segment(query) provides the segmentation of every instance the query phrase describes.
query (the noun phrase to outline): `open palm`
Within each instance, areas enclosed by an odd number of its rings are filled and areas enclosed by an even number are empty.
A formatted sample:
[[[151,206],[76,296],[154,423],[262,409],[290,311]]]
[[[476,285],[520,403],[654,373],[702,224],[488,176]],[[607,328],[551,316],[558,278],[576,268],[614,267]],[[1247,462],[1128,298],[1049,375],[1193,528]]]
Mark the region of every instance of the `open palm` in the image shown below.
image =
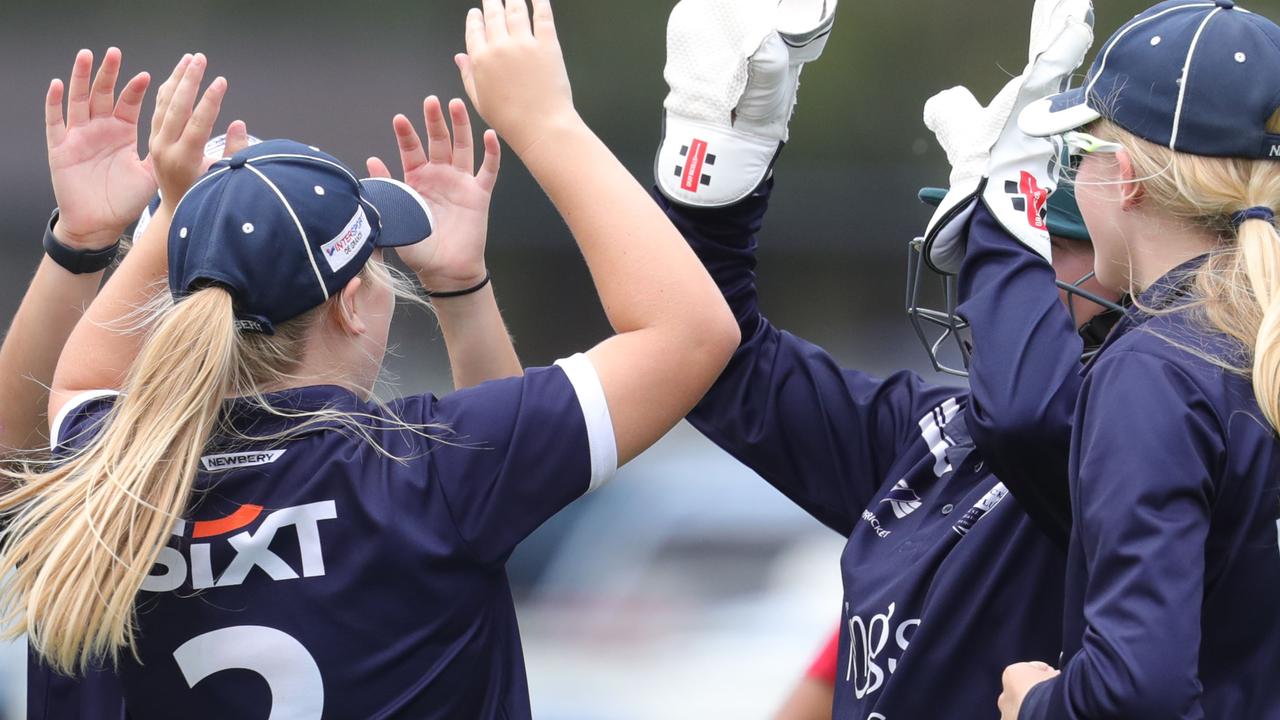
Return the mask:
[[[64,243],[79,247],[103,247],[110,244],[141,212],[158,189],[149,165],[138,154],[138,121],[143,100],[150,82],[148,73],[140,73],[127,83],[117,102],[114,96],[121,63],[120,50],[111,47],[107,52],[90,88],[93,53],[84,49],[77,55],[70,80],[65,121],[63,115],[63,85],[59,79],[51,83],[46,100],[46,124],[49,163],[55,196],[60,210],[59,234]]]
[[[434,234],[427,241],[398,249],[399,256],[422,280],[429,291],[452,291],[470,287],[484,278],[486,271],[484,256],[490,202],[500,164],[500,148],[496,134],[489,130],[484,137],[485,155],[480,170],[476,173],[470,118],[463,102],[455,99],[449,105],[453,128],[452,138],[439,99],[430,96],[423,104],[429,144],[425,150],[411,122],[402,115],[397,115],[393,122],[404,170],[404,181],[425,199],[435,219]],[[376,158],[370,158],[369,167],[371,175],[389,177],[385,164]]]

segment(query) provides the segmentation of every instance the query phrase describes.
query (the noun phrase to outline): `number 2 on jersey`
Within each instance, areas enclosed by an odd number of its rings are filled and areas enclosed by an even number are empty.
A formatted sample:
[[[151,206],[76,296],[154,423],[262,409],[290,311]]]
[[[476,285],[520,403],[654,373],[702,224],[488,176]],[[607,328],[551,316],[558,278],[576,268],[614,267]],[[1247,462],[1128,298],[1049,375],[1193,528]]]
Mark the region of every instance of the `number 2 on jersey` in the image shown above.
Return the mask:
[[[324,701],[323,683],[319,668],[311,655],[299,641],[284,632],[264,626],[235,626],[205,633],[188,641],[175,650],[174,657],[188,684],[192,688],[209,676],[225,670],[245,669],[262,676],[268,685],[273,700],[267,720],[321,720]]]

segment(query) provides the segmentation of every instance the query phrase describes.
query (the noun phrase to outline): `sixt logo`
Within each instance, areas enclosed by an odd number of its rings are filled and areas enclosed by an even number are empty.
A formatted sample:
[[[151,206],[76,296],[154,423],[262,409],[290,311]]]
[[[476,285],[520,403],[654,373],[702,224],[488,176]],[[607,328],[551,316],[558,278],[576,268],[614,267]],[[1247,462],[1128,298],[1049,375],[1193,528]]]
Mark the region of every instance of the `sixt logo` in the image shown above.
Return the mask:
[[[681,146],[680,156],[685,158],[685,164],[675,168],[675,175],[681,178],[681,189],[691,193],[697,193],[701,186],[710,186],[711,178],[709,174],[704,173],[704,168],[715,165],[717,159],[716,155],[708,152],[709,146],[707,142],[699,139],[693,139],[690,145]]]
[[[324,576],[325,570],[319,527],[320,521],[336,519],[336,504],[331,500],[276,510],[267,514],[255,532],[243,531],[225,538],[236,554],[215,578],[209,542],[192,542],[185,557],[179,549],[168,546],[161,549],[151,573],[140,588],[149,592],[167,592],[179,589],[189,576],[194,590],[241,585],[252,569],[259,568],[275,581]],[[249,526],[263,514],[264,507],[246,503],[222,519],[192,522],[192,540],[208,539],[230,534]],[[291,527],[300,551],[301,573],[269,548],[278,533]],[[171,533],[180,538],[185,536],[188,522],[180,519]]]

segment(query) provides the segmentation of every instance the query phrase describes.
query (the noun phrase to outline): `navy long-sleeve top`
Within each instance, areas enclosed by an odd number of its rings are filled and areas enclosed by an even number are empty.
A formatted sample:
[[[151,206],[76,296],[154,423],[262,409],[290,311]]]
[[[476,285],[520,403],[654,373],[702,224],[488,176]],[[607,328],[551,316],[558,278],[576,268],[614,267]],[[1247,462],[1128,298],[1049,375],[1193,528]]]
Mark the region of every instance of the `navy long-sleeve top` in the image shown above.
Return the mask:
[[[659,199],[717,282],[740,323],[744,341],[721,378],[689,417],[690,423],[819,520],[849,538],[841,562],[844,591],[834,716],[841,719],[996,718],[1001,672],[1007,664],[1030,657],[1056,663],[1060,650],[1064,552],[1029,516],[992,468],[994,454],[1020,483],[1065,482],[1069,433],[1081,345],[1054,285],[1052,267],[1008,236],[983,207],[974,211],[961,296],[978,344],[973,392],[933,385],[906,371],[882,379],[840,367],[826,351],[771,325],[759,311],[755,280],[755,250],[768,203],[769,187],[734,207],[712,210],[676,207]]]
[[[1187,299],[1188,275],[1202,261],[1194,261],[1171,272],[1143,295],[1138,305],[1155,311],[1130,310],[1087,371],[1071,444],[1070,477],[1074,522],[1069,552],[1062,675],[1032,688],[1020,713],[1021,720],[1187,718],[1280,719],[1280,444],[1256,404],[1249,377],[1222,369],[1210,357],[1240,363],[1242,355],[1232,341],[1208,331]]]

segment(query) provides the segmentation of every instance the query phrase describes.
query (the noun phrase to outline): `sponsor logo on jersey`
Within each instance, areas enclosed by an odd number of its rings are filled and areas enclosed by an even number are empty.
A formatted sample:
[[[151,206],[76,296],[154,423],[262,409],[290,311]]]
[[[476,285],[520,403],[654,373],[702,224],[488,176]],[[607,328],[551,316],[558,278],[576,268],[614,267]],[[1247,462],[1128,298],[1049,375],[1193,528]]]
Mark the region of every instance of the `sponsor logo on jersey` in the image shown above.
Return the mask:
[[[961,406],[956,398],[950,398],[926,414],[918,423],[922,438],[934,461],[932,468],[934,479],[941,478],[954,470],[947,458],[947,450],[957,443],[946,433],[945,428],[959,413]],[[905,479],[899,479],[880,504],[888,503],[896,519],[903,519],[922,506],[923,502],[916,490],[909,485]],[[884,527],[878,515],[869,509],[863,511],[861,517],[881,539],[888,537],[892,531]],[[922,482],[923,478],[916,478],[917,483]]]
[[[984,517],[1000,503],[1009,493],[1003,483],[998,483],[990,490],[962,516],[960,520],[953,526],[953,530],[962,536],[966,535],[978,521]]]
[[[852,683],[855,696],[859,700],[878,691],[887,677],[896,671],[901,655],[905,652],[916,629],[922,623],[919,618],[902,620],[895,625],[896,603],[891,603],[885,613],[876,613],[868,619],[850,613],[850,604],[845,602],[846,628],[849,638],[849,656],[846,666],[845,681]]]
[[[701,186],[711,186],[711,176],[704,171],[709,167],[715,165],[717,159],[716,155],[708,152],[709,146],[707,142],[699,139],[693,139],[690,144],[681,147],[680,154],[685,160],[685,164],[676,167],[675,172],[676,176],[681,178],[681,189],[693,193],[697,193]]]
[[[1273,144],[1270,149],[1269,156],[1275,158],[1280,158],[1280,145]]]
[[[224,470],[244,467],[264,465],[272,463],[279,459],[287,450],[281,449],[276,450],[209,455],[201,457],[201,463],[206,471]]]
[[[946,458],[946,451],[956,443],[945,433],[946,426],[953,420],[960,410],[960,406],[956,398],[950,398],[922,418],[918,424],[924,441],[935,461],[933,470],[936,477],[940,478],[954,470]]]
[[[896,517],[900,519],[908,516],[922,505],[920,498],[915,491],[910,488],[905,479],[900,479],[888,495],[881,503],[888,503]]]
[[[884,528],[876,515],[869,510],[864,510],[861,516],[862,520],[868,523],[872,530],[879,538],[885,538],[889,536],[892,531]]]
[[[274,581],[325,576],[325,566],[319,528],[320,522],[337,518],[335,501],[330,500],[275,510],[265,514],[262,506],[245,503],[225,518],[191,522],[193,540],[210,540],[190,543],[185,556],[177,547],[163,547],[151,572],[141,589],[149,592],[166,592],[177,590],[189,579],[193,588],[197,590],[241,585],[253,569],[259,569]],[[270,549],[275,539],[282,534],[293,535],[299,549],[300,567],[295,568]],[[226,542],[236,552],[231,561],[215,573],[212,561],[212,542]],[[179,519],[172,531],[173,536],[185,538],[188,522]],[[260,519],[255,531],[244,530]]]
[[[1026,171],[1021,171],[1019,182],[1007,181],[1005,185],[1005,193],[1011,196],[1012,205],[1015,210],[1026,213],[1028,224],[1036,230],[1047,230],[1047,203],[1049,196],[1049,191],[1039,186],[1034,175]]]

